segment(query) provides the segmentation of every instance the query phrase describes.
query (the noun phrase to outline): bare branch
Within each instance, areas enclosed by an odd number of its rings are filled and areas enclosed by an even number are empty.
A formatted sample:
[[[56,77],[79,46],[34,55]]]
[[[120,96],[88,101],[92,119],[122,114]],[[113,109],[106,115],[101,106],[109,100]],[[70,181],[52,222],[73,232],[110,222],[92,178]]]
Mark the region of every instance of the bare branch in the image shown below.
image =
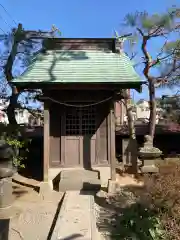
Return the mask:
[[[163,54],[165,46],[167,45],[167,40],[166,40],[161,49],[158,55],[157,54],[157,58],[158,58]]]
[[[143,38],[144,36],[144,35],[143,31],[139,28],[137,28],[137,30],[140,34]]]
[[[167,83],[169,78],[172,76],[170,75],[174,75],[172,74],[178,70],[180,70],[180,65],[177,66],[176,67],[172,66],[172,68],[167,72],[169,73],[167,73],[163,76],[156,77],[156,82],[157,86],[159,86],[163,83]],[[176,75],[176,77],[180,77],[180,73],[179,75]]]

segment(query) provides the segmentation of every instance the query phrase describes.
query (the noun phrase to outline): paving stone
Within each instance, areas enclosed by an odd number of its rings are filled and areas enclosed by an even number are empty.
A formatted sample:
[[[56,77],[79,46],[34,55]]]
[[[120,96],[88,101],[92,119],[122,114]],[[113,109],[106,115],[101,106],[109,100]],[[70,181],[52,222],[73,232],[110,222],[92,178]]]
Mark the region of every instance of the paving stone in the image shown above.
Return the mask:
[[[61,240],[72,237],[77,237],[74,239],[85,239],[90,240],[91,238],[91,197],[93,196],[87,195],[82,195],[77,191],[71,191],[67,192],[57,221],[52,240]]]
[[[58,205],[64,193],[56,192],[52,192],[49,197],[44,200],[41,195],[31,189],[17,185],[14,188],[16,192],[16,200],[13,205],[21,210],[21,213],[15,217],[9,220],[0,220],[0,240],[6,240],[4,239],[13,240],[45,240],[48,236],[55,216],[57,211]],[[22,196],[18,194],[23,193]]]
[[[17,185],[14,187],[16,195],[16,199],[14,206],[22,210],[21,211],[20,214],[13,218],[9,220],[4,220],[0,221],[0,240],[47,240],[66,240],[70,239],[89,240],[97,240],[101,239],[98,235],[96,224],[96,221],[94,213],[94,197],[92,192],[88,192],[70,191],[66,193],[63,203],[59,212],[56,210],[59,209],[59,203],[62,198],[63,193],[52,191],[44,200],[42,195],[28,188],[21,187]]]

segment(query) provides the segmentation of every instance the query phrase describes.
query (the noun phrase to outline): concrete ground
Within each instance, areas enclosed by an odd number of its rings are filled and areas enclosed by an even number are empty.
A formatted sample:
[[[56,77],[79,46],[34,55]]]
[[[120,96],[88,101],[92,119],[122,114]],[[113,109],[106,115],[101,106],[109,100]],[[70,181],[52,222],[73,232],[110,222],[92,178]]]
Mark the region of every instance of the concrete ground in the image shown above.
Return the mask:
[[[94,197],[93,193],[72,191],[66,193],[63,200],[63,193],[52,191],[47,194],[45,198],[32,189],[13,183],[13,193],[15,197],[14,207],[18,208],[20,210],[20,214],[11,219],[0,220],[0,240],[71,240],[79,239],[88,240],[100,240],[101,238],[97,230],[96,224],[96,220],[94,212]]]
[[[60,202],[64,193],[53,192],[45,199],[35,191],[29,188],[13,183],[13,190],[14,188],[13,194],[15,198],[14,207],[19,210],[20,210],[20,214],[10,219],[0,220],[0,240],[41,240],[50,239],[54,229],[54,222],[57,214],[58,214]]]
[[[0,240],[67,240],[91,240],[99,240],[103,238],[99,233],[96,226],[96,220],[98,220],[98,212],[104,203],[107,196],[107,192],[99,192],[100,195],[96,197],[96,203],[94,203],[94,193],[90,192],[72,191],[66,192],[64,199],[63,198],[63,193],[52,191],[47,192],[45,197],[28,187],[21,186],[20,184],[13,183],[13,193],[15,197],[14,207],[20,209],[21,213],[12,219],[0,220]],[[134,179],[128,176],[122,176],[118,175],[116,180],[120,186],[137,184]],[[101,173],[101,184],[103,189],[107,186],[107,182],[110,174],[109,168],[98,168]],[[61,205],[62,198],[63,201]]]

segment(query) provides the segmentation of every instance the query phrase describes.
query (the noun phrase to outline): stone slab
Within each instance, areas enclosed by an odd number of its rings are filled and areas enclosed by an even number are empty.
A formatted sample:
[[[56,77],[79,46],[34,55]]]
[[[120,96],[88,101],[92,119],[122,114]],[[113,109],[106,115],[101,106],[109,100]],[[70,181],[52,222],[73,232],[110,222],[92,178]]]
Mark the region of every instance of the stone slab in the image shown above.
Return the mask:
[[[76,191],[85,190],[89,191],[93,190],[97,191],[99,190],[101,186],[101,182],[99,178],[99,171],[93,171],[81,169],[75,169],[73,170],[62,170],[61,175],[60,173],[59,191]]]
[[[96,191],[100,190],[101,186],[101,183],[99,179],[79,179],[73,178],[75,179],[61,179],[59,185],[59,190],[60,192],[69,191],[78,191],[82,190],[91,191]]]
[[[92,207],[93,195],[86,192],[86,193],[82,194],[78,191],[68,191],[66,194],[56,225],[53,235],[51,239],[52,240],[76,239],[81,240],[92,240]],[[94,238],[94,240],[97,239],[98,238]]]
[[[141,172],[144,173],[158,173],[159,172],[159,168],[154,165],[143,165],[145,166],[141,167]]]
[[[76,179],[93,179],[91,178],[95,179],[98,179],[99,175],[99,171],[88,170],[80,169],[75,169],[73,170],[62,170],[60,176],[61,179],[67,179],[71,178]]]

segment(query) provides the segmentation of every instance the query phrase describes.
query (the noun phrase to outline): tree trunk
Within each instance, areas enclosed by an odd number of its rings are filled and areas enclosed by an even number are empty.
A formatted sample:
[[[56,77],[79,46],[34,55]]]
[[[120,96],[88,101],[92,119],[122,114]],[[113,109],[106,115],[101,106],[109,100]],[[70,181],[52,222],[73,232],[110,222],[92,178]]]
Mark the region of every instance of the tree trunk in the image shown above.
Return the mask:
[[[14,33],[14,39],[12,44],[12,48],[7,60],[4,71],[6,78],[6,79],[10,86],[12,90],[12,94],[10,98],[10,102],[8,107],[7,109],[7,113],[9,124],[13,126],[18,124],[17,123],[15,116],[15,109],[17,106],[17,100],[19,95],[18,92],[17,87],[12,84],[11,82],[13,79],[12,71],[13,65],[14,62],[16,57],[18,46],[18,45],[24,38],[22,24],[18,24],[18,28],[17,29]]]
[[[17,106],[17,100],[19,95],[16,87],[14,86],[12,86],[12,95],[11,95],[9,104],[7,108],[7,112],[8,120],[10,125],[15,126],[17,125],[17,122],[15,116],[15,110]]]
[[[125,95],[125,100],[126,112],[128,120],[129,138],[128,151],[130,155],[131,160],[132,168],[133,173],[136,174],[138,170],[138,146],[137,142],[135,129],[133,117],[132,111],[132,107],[129,103],[128,101],[129,99],[129,91],[127,90],[124,91]]]
[[[129,134],[132,139],[136,139],[135,129],[133,117],[132,110],[132,108],[128,101],[129,99],[129,93],[128,89],[124,91],[125,102],[126,112],[128,120],[128,124]]]
[[[156,107],[155,92],[155,88],[154,84],[153,79],[149,79],[149,98],[150,102],[149,103],[150,109],[149,126],[149,134],[152,138],[152,139],[154,138],[156,123]]]

